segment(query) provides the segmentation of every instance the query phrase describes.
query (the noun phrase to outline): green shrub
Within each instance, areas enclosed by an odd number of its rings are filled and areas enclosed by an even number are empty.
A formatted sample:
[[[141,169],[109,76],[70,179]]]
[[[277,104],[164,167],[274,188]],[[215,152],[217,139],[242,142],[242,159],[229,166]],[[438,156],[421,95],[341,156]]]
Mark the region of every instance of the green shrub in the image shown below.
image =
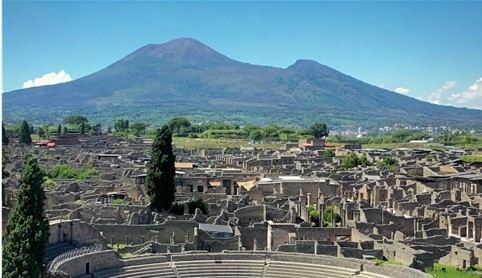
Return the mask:
[[[90,176],[98,175],[99,172],[95,169],[92,165],[84,166],[80,171],[67,164],[58,164],[53,167],[47,171],[47,176],[52,179],[70,179],[83,180]]]
[[[47,178],[44,183],[49,187],[56,187],[58,184],[56,182],[49,178]]]
[[[205,216],[206,215],[209,213],[209,204],[201,199],[197,199],[199,200],[188,202],[188,208],[189,214],[194,214],[197,207],[198,208],[199,208]]]
[[[69,165],[65,164],[58,164],[53,167],[47,171],[47,175],[49,178],[58,179],[77,179],[78,177],[78,173],[74,168]]]
[[[177,215],[184,215],[184,212],[185,208],[183,204],[175,203],[174,202],[169,210],[169,212],[170,212]]]

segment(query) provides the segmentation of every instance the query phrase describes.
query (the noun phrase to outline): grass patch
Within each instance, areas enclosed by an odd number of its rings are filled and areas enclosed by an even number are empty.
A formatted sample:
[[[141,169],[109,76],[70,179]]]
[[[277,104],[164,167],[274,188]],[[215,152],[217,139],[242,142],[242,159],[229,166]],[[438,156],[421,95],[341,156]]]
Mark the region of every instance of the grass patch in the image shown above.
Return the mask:
[[[82,169],[78,170],[67,164],[58,164],[47,170],[47,176],[51,179],[67,179],[84,180],[88,177],[94,176],[100,173],[91,165],[84,166]]]
[[[426,272],[438,278],[481,278],[482,276],[482,272],[478,271],[472,271],[468,270],[466,271],[462,271],[458,270],[454,267],[442,265],[438,263],[434,263],[434,269],[426,268],[425,271]]]
[[[482,162],[482,155],[462,155],[464,156],[460,156],[459,159],[467,163],[474,162]]]
[[[364,144],[363,143],[362,148],[375,149],[388,149],[407,148],[433,148],[433,146],[427,146],[423,144],[403,143],[374,143],[372,144]]]
[[[84,201],[82,200],[78,200],[74,201],[75,206],[76,205],[80,205],[84,204]]]
[[[108,247],[113,249],[115,250],[119,249],[124,248],[127,246],[125,243],[114,243],[113,245],[111,244],[107,244]]]
[[[265,149],[281,149],[285,144],[281,142],[276,142],[264,144],[249,144],[250,140],[240,139],[218,139],[196,138],[189,138],[173,137],[173,143],[176,147],[181,148],[218,148],[216,149],[228,148],[251,147]]]
[[[395,261],[391,261],[387,260],[387,261],[380,259],[372,259],[374,260],[370,260],[376,263],[381,266],[386,265],[384,264],[395,265],[402,265],[402,263],[400,262]]]
[[[124,202],[124,200],[122,199],[113,199],[111,203],[112,204],[123,204]]]

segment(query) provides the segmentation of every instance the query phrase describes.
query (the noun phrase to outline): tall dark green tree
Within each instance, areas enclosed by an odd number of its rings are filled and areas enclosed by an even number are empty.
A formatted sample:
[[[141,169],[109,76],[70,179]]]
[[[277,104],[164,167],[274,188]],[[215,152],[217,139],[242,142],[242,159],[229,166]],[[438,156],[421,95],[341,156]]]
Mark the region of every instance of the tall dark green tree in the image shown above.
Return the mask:
[[[62,128],[61,124],[59,124],[57,130],[57,136],[60,136],[62,132]]]
[[[145,183],[146,189],[151,201],[151,208],[158,211],[169,210],[175,198],[175,186],[174,182],[175,172],[175,158],[172,147],[172,132],[165,124],[162,128],[157,130],[157,133],[152,145],[151,158],[147,166],[147,175]]]
[[[44,277],[45,270],[44,257],[49,234],[49,225],[48,221],[44,215],[44,206],[45,194],[43,188],[44,172],[39,168],[37,159],[30,155],[27,155],[23,167],[18,194],[18,202],[10,214],[6,228],[5,238],[3,244],[2,269],[2,277],[12,278],[23,277]]]
[[[316,138],[326,137],[329,135],[329,131],[325,123],[316,123],[311,126],[310,126],[308,130],[312,136],[313,135]]]
[[[85,133],[85,124],[83,121],[80,126],[80,134],[84,135]]]
[[[9,143],[9,139],[7,135],[6,131],[3,124],[2,125],[2,145],[8,145]]]
[[[30,144],[32,143],[31,134],[31,130],[28,123],[24,120],[25,121],[22,121],[20,128],[20,134],[19,138],[20,142],[26,144]]]

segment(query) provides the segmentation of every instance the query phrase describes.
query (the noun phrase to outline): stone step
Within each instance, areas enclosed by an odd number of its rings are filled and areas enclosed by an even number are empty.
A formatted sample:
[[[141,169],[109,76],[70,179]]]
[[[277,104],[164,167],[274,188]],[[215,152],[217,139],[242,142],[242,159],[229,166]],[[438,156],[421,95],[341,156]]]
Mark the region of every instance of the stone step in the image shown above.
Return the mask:
[[[354,276],[352,277],[355,278],[390,278],[390,277],[385,275],[379,274],[368,272],[361,272],[361,273]]]
[[[153,264],[141,265],[129,266],[118,268],[113,268],[100,271],[95,273],[95,277],[101,278],[105,278],[110,277],[122,275],[131,275],[125,277],[129,277],[138,273],[142,273],[147,271],[158,272],[156,273],[174,274],[173,270],[168,263],[163,263],[159,264]]]

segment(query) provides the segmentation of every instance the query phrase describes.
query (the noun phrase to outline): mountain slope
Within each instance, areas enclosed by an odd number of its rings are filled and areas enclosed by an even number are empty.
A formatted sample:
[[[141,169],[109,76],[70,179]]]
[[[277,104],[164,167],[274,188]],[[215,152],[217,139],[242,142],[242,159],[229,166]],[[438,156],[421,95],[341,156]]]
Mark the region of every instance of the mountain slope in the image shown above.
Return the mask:
[[[30,117],[51,121],[57,117],[63,117],[66,110],[86,114],[95,120],[113,122],[118,116],[157,122],[168,116],[179,114],[205,120],[238,120],[259,123],[279,122],[298,124],[306,124],[318,118],[335,125],[350,124],[365,126],[400,122],[424,125],[461,124],[477,127],[482,121],[482,111],[434,105],[370,85],[311,60],[299,60],[286,69],[248,64],[233,60],[219,53],[198,41],[184,38],[157,45],[146,45],[106,68],[90,75],[67,83],[12,91],[3,95],[4,118],[12,121]]]

